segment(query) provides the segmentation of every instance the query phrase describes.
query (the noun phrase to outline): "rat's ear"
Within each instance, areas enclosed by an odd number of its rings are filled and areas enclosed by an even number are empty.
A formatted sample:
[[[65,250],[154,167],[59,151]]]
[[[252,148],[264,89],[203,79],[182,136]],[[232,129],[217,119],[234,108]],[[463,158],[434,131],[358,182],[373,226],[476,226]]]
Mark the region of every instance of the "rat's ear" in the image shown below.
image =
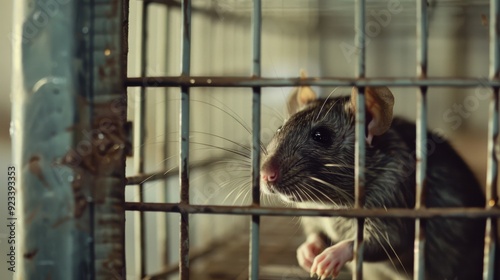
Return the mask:
[[[287,106],[289,115],[294,114],[302,109],[306,105],[313,101],[317,100],[317,96],[310,86],[302,86],[294,88],[294,89],[288,99]],[[301,70],[300,77],[302,79],[306,78],[306,74],[304,70]]]
[[[390,127],[392,121],[393,113],[394,98],[390,90],[386,87],[367,87],[365,90],[365,99],[367,131],[366,140],[370,146],[374,136],[384,134]],[[351,94],[351,100],[349,106],[352,112],[356,112],[357,88],[353,87]]]

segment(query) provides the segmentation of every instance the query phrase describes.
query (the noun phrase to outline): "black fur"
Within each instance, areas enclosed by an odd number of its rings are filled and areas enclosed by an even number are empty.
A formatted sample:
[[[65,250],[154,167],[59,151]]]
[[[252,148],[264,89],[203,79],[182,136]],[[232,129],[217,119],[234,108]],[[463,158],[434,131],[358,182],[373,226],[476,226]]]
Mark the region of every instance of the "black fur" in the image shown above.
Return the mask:
[[[271,143],[262,168],[277,168],[280,179],[267,185],[271,192],[285,195],[300,207],[352,207],[354,202],[354,115],[348,108],[349,97],[327,100],[317,100],[292,116],[277,133]],[[389,130],[381,136],[376,136],[366,150],[366,208],[413,208],[415,201],[415,141],[416,137],[415,124],[395,117]],[[436,218],[427,221],[425,255],[426,279],[481,279],[485,221],[476,219]],[[448,143],[443,138],[428,132],[426,187],[425,202],[428,207],[484,207],[485,200],[480,187],[470,169]],[[402,264],[408,275],[412,276],[414,243],[414,219],[366,219],[365,236],[365,260],[370,262],[391,259],[398,270],[403,271]],[[342,218],[303,218],[306,232],[319,232],[328,237],[333,243],[354,238],[354,221]],[[313,136],[319,127],[321,136],[331,137],[330,141],[317,140]]]

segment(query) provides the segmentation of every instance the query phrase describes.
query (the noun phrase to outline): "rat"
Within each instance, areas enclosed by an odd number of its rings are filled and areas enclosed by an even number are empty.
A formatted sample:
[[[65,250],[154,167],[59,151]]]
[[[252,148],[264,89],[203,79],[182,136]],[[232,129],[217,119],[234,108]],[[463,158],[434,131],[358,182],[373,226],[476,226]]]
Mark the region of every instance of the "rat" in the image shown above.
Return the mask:
[[[298,87],[288,100],[289,118],[277,131],[264,153],[261,168],[261,189],[264,194],[277,196],[287,203],[299,208],[330,209],[348,209],[354,207],[354,178],[355,120],[357,89],[353,88],[350,96],[320,99],[310,87]],[[414,208],[416,182],[415,175],[416,127],[412,122],[393,116],[394,97],[388,87],[366,87],[365,91],[366,135],[365,208]],[[432,218],[426,220],[425,267],[425,279],[482,279],[485,219],[447,218]],[[426,152],[427,160],[425,207],[485,207],[485,197],[478,182],[469,167],[444,138],[431,132],[427,132],[429,147]],[[408,218],[366,218],[364,226],[364,259],[363,266],[365,279],[411,279],[413,275],[415,220]],[[307,239],[297,250],[297,259],[300,266],[320,279],[335,278],[345,265],[352,269],[353,250],[356,220],[342,217],[301,217],[302,225]],[[494,279],[500,279],[497,271]]]

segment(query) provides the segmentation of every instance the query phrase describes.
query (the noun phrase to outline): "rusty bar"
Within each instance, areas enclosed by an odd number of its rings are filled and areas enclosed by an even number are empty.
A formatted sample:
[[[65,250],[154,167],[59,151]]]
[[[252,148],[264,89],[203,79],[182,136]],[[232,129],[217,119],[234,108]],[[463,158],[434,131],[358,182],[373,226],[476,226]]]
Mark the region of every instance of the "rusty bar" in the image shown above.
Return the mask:
[[[358,87],[357,92],[355,134],[355,179],[354,183],[355,195],[355,209],[363,209],[365,201],[365,138],[365,87]],[[355,5],[355,43],[356,47],[359,51],[358,56],[356,72],[356,78],[360,79],[365,78],[366,66],[365,26],[365,0],[356,0]],[[359,280],[363,279],[363,275],[364,229],[364,217],[358,217],[356,225],[356,235],[354,241],[354,269],[352,279]]]
[[[180,203],[183,205],[189,205],[189,133],[190,108],[189,104],[190,100],[190,90],[189,86],[181,86],[180,116],[179,157]],[[190,76],[191,44],[191,0],[183,0],[181,8],[182,12],[182,34],[181,47],[182,51],[181,72],[181,76]],[[180,242],[179,271],[181,280],[189,280],[189,214],[186,212],[180,212]]]
[[[96,218],[96,207],[92,192],[87,196],[89,223],[89,229],[90,235],[89,242],[89,255],[91,261],[96,259],[96,238],[95,240],[96,232],[95,224]],[[87,3],[88,7],[88,23],[87,23],[89,30],[87,39],[88,41],[88,52],[93,54],[95,46],[95,4],[94,0],[91,0]],[[86,91],[84,94],[92,104],[94,101],[94,82],[95,77],[91,74],[92,75],[88,75],[88,85],[85,89]],[[96,271],[96,262],[92,261],[90,267],[90,279],[95,280],[97,276]],[[89,69],[94,69],[94,58],[89,54],[88,59]],[[94,107],[90,105],[89,110],[91,116],[94,112]]]
[[[257,85],[253,87],[252,102],[252,167],[251,171],[252,181],[252,205],[257,207],[260,206],[260,141],[261,119],[261,87]],[[252,26],[253,54],[253,77],[260,77],[261,73],[261,34],[262,14],[261,0],[253,0]],[[250,232],[249,257],[250,262],[249,271],[249,279],[254,280],[259,280],[259,254],[260,232],[260,215],[254,215],[251,217]]]
[[[185,213],[196,214],[218,214],[241,215],[291,216],[321,216],[325,217],[338,216],[350,218],[368,217],[407,218],[424,218],[447,217],[475,218],[500,217],[500,208],[494,208],[489,209],[479,208],[434,208],[410,209],[406,208],[372,209],[361,208],[357,209],[303,209],[268,207],[238,206],[195,205],[190,205],[175,203],[148,203],[126,202],[125,207],[127,211],[140,211]]]
[[[426,151],[427,143],[427,103],[426,101],[427,87],[422,85],[417,91],[416,145],[416,196],[415,209],[425,208],[425,182],[427,166],[427,155]],[[427,9],[427,1],[423,0],[418,0],[416,4],[417,15],[416,13],[417,22],[416,29],[417,51],[416,55],[417,59],[417,78],[423,79],[427,78],[428,42]],[[425,229],[426,221],[418,218],[415,221],[414,260],[414,279],[424,280],[425,276],[425,242],[426,244]]]
[[[126,82],[126,86],[133,87],[145,86],[148,87],[180,87],[185,86],[198,87],[285,87],[308,86],[306,85],[327,87],[338,86],[361,87],[391,86],[396,87],[420,87],[424,86],[433,87],[500,87],[500,80],[496,79],[491,80],[479,78],[427,78],[423,79],[412,77],[390,78],[349,78],[327,77],[310,77],[306,78],[290,77],[275,78],[261,77],[252,77],[236,76],[230,77],[208,76],[166,76],[162,77],[147,77],[143,79],[139,77],[128,78]]]
[[[499,127],[499,86],[493,86],[492,98],[490,102],[489,115],[488,140],[488,155],[487,170],[486,195],[486,209],[492,209],[498,206],[498,195],[497,191],[498,177],[498,163],[496,149],[496,144],[498,139]],[[498,34],[499,30],[500,0],[491,0],[490,3],[489,50],[490,54],[489,75],[491,80],[499,79],[500,74],[500,38]],[[494,275],[495,271],[495,260],[497,245],[497,219],[492,218],[488,218],[486,222],[483,268],[483,280],[491,280],[500,276]],[[497,266],[496,270],[500,270]]]
[[[123,50],[123,32],[124,14],[122,8],[123,2],[114,0],[101,0],[88,2],[83,1],[91,10],[95,10],[91,19],[93,23],[89,33],[91,45],[87,49],[92,69],[86,69],[91,84],[89,111],[91,115],[86,115],[85,109],[80,108],[81,119],[88,118],[92,136],[90,136],[94,143],[92,152],[87,159],[82,160],[88,165],[83,168],[85,172],[81,175],[90,192],[94,215],[95,279],[125,278],[125,219],[123,186],[125,181],[125,161],[127,142],[125,127],[127,118],[126,111],[127,105],[126,90],[124,86],[124,78],[126,74]],[[85,31],[87,24],[83,23],[77,30]],[[100,10],[113,11],[109,13],[99,13]],[[85,8],[83,12],[79,11],[78,19],[85,12]],[[85,125],[76,126],[84,130]],[[108,25],[97,24],[107,21]],[[92,7],[95,2],[99,6]]]
[[[179,1],[173,0],[142,0],[145,2],[150,3],[161,4],[165,5],[169,7],[177,8],[181,8],[181,4]]]
[[[144,174],[145,170],[144,166],[145,154],[146,117],[146,87],[141,85],[139,99],[136,100],[134,134],[134,142],[136,147],[136,153],[134,157],[134,168],[136,174]],[[146,235],[145,212],[140,212],[136,214],[135,232],[136,242],[135,240],[137,254],[136,263],[136,267],[139,272],[141,279],[146,275],[146,264],[147,260],[146,247]],[[143,78],[147,76],[147,50],[148,46],[147,42],[148,2],[143,2],[142,16],[141,37],[140,73],[141,77]],[[141,181],[136,187],[137,196],[140,203],[144,202],[145,197],[144,190],[144,185]]]
[[[167,98],[169,90],[166,88],[164,92],[164,100],[162,108],[163,116],[160,121],[162,123],[161,127],[163,128],[163,159],[163,171],[156,173],[145,174],[149,175],[141,180],[153,181],[157,178],[151,178],[160,175],[157,180],[163,180],[163,188],[161,189],[163,202],[169,201],[169,194],[168,190],[169,186],[169,176],[180,173],[177,167],[169,173],[169,157],[171,156],[169,147],[169,134],[171,122],[169,120],[170,117],[169,112],[169,106],[171,101]],[[159,226],[158,232],[159,240],[161,243],[161,262],[163,268],[170,267],[171,258],[170,253],[173,244],[173,240],[170,235],[171,231],[170,232],[171,217],[165,213],[163,213],[164,217]],[[175,28],[172,20],[173,11],[167,6],[165,22],[165,34],[166,38],[164,54],[165,52],[165,58],[164,65],[168,65],[172,59],[169,55],[171,52],[172,45],[169,39],[173,38],[172,31]],[[179,269],[179,263],[174,264],[177,272]]]

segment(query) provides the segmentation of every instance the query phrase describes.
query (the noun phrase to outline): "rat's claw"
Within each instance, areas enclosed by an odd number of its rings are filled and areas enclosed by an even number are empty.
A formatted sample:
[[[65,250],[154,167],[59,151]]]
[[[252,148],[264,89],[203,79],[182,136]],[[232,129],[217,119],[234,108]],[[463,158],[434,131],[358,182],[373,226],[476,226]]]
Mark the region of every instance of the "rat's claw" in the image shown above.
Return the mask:
[[[323,280],[330,276],[333,278],[337,277],[341,268],[343,267],[345,263],[352,260],[353,256],[353,241],[344,241],[325,249],[322,253],[316,256],[311,266],[311,275],[316,274],[319,278],[317,279]]]

